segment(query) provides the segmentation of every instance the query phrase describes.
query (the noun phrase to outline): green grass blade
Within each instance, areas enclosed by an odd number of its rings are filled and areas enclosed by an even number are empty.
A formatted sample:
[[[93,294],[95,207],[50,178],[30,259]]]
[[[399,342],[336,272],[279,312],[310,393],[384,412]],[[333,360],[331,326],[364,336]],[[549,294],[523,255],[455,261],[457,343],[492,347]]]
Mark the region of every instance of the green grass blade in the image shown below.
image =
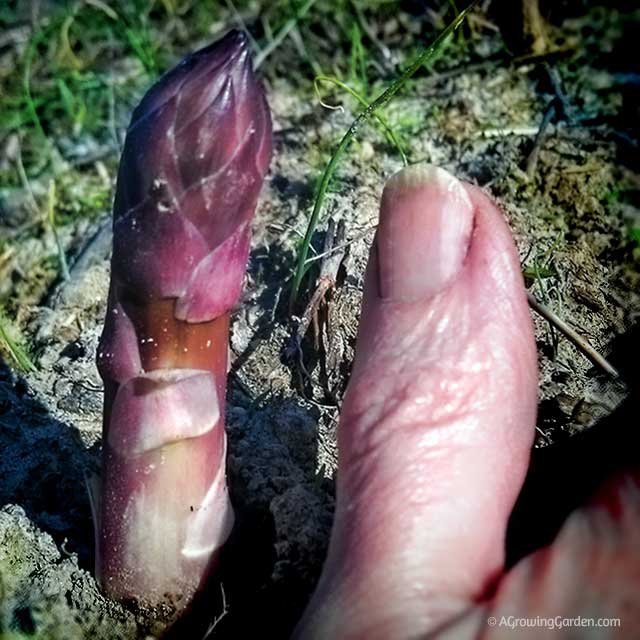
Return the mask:
[[[47,217],[53,233],[57,248],[58,259],[62,277],[66,282],[71,278],[65,253],[57,228],[55,212],[56,204],[56,188],[55,181],[51,180],[50,183],[48,192]]]
[[[295,16],[288,20],[275,36],[272,41],[265,46],[254,58],[254,68],[257,69],[262,65],[267,57],[273,53],[288,35],[304,17],[315,3],[317,0],[307,0],[296,12]]]
[[[37,132],[48,146],[49,141],[43,127],[37,111],[36,106],[31,90],[31,68],[37,45],[37,41],[33,38],[29,44],[27,49],[24,63],[23,80],[23,88],[26,107],[34,127]]]
[[[431,45],[424,50],[394,82],[376,99],[356,117],[341,140],[327,165],[320,181],[317,194],[312,212],[298,256],[292,287],[290,302],[290,310],[294,307],[302,280],[306,272],[306,262],[312,236],[317,226],[328,187],[339,161],[361,125],[392,99],[421,66],[438,52],[448,39],[460,26],[468,14],[480,0],[473,0],[470,4],[444,29]]]
[[[0,346],[2,350],[6,351],[14,362],[18,369],[24,372],[36,372],[37,368],[23,347],[19,343],[10,336],[9,332],[5,326],[5,322],[0,314]]]
[[[314,78],[314,88],[320,100],[319,82],[328,82],[336,85],[348,93],[358,101],[365,109],[369,107],[369,104],[363,96],[345,83],[334,77],[321,75]],[[404,166],[408,165],[408,159],[403,147],[393,130],[386,120],[382,115],[375,113],[374,116],[384,130],[389,141],[397,150],[402,159]]]

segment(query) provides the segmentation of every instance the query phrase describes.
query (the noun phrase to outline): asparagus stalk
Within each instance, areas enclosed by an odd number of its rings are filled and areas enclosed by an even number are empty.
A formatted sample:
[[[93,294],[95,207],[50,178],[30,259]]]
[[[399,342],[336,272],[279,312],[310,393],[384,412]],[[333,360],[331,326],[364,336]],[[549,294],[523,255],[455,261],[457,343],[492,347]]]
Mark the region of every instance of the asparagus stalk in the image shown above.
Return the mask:
[[[186,606],[207,578],[233,525],[233,514],[226,487],[224,412],[227,366],[229,311],[240,295],[249,249],[251,220],[271,154],[271,121],[263,89],[253,74],[246,36],[234,30],[216,43],[185,58],[150,89],[132,115],[119,168],[114,208],[112,269],[107,314],[97,356],[98,369],[104,381],[103,468],[96,513],[96,574],[104,590],[114,598],[131,598],[152,605],[168,602],[180,610]]]

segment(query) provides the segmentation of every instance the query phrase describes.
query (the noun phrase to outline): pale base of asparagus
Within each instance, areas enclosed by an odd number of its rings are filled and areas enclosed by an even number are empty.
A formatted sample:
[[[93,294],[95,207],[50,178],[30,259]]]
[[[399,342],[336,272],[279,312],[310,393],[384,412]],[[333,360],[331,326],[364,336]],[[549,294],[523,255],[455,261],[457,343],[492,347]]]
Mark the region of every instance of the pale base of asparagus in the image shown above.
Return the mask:
[[[149,604],[169,603],[179,609],[187,605],[207,577],[217,558],[217,552],[229,535],[233,524],[233,513],[229,499],[225,475],[226,440],[214,376],[209,370],[170,369],[153,371],[128,381],[117,390],[113,404],[112,425],[106,441],[105,462],[111,473],[104,480],[101,493],[103,503],[98,505],[96,571],[98,579],[106,593],[118,599],[137,599]]]

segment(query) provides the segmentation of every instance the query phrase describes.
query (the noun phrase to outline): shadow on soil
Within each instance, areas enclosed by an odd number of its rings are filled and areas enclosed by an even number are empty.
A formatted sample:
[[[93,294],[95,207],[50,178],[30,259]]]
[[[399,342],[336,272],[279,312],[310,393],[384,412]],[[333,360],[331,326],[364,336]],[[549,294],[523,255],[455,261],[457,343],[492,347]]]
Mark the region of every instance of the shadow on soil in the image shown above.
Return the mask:
[[[529,472],[511,518],[507,538],[508,564],[512,565],[525,555],[551,542],[570,513],[588,500],[607,479],[618,472],[636,468],[640,463],[640,432],[637,427],[638,404],[640,400],[640,372],[637,367],[637,355],[640,342],[640,325],[635,325],[631,330],[617,339],[609,359],[617,367],[630,390],[630,394],[616,411],[588,430],[551,446],[533,450]]]
[[[93,528],[91,510],[84,475],[98,459],[98,451],[85,448],[75,428],[58,421],[32,396],[25,381],[13,373],[4,362],[0,361],[0,471],[0,507],[10,503],[20,505],[29,517],[38,527],[52,536],[56,543],[69,553],[77,553],[80,566],[91,571],[93,551]]]

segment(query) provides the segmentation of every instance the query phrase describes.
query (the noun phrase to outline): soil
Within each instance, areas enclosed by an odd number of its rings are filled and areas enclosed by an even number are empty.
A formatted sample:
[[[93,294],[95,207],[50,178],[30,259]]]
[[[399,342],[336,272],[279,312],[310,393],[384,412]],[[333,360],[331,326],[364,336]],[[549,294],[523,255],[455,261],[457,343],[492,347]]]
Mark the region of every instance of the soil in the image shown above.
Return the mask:
[[[637,117],[638,75],[618,56],[640,13],[584,8],[576,16],[552,27],[550,34],[582,52],[547,62],[460,64],[436,73],[423,73],[388,107],[388,119],[407,127],[411,159],[433,162],[486,189],[501,205],[515,236],[530,292],[573,327],[624,374],[617,380],[598,368],[546,321],[534,314],[540,369],[540,406],[536,447],[553,447],[594,426],[618,407],[634,383],[633,352],[616,353],[615,342],[639,322],[639,258],[628,228],[640,225],[637,133],[630,124]],[[313,244],[320,252],[329,219],[344,221],[349,245],[334,287],[319,310],[318,336],[313,324],[299,345],[294,338],[299,323],[289,315],[290,280],[300,235],[304,234],[318,174],[327,154],[356,115],[345,98],[343,110],[327,110],[305,89],[276,71],[287,56],[287,45],[263,66],[274,121],[275,157],[259,206],[245,291],[232,319],[230,375],[226,421],[229,440],[228,477],[238,521],[221,572],[222,588],[216,582],[204,609],[207,622],[218,621],[208,637],[234,637],[258,619],[266,637],[286,637],[312,591],[322,565],[332,522],[338,415],[354,352],[364,269],[375,229],[378,202],[385,179],[402,166],[396,152],[372,126],[363,129],[339,169]],[[22,374],[0,364],[0,554],[0,633],[3,638],[155,638],[163,614],[105,600],[92,577],[93,530],[86,478],[100,467],[102,384],[95,367],[95,351],[105,311],[109,272],[109,211],[101,216],[65,225],[60,239],[72,258],[70,280],[62,284],[32,275],[35,257],[52,254],[52,239],[47,235],[20,244],[2,267],[4,297],[10,297],[20,326],[37,353],[37,371]],[[538,146],[535,141],[543,115],[552,101],[558,104],[553,75],[560,77],[566,113],[556,113]],[[473,61],[494,59],[501,45],[498,35],[474,43]],[[313,287],[307,287],[294,312],[301,317]],[[539,151],[535,168],[527,175],[527,161],[534,147]],[[13,223],[0,219],[0,233]]]

